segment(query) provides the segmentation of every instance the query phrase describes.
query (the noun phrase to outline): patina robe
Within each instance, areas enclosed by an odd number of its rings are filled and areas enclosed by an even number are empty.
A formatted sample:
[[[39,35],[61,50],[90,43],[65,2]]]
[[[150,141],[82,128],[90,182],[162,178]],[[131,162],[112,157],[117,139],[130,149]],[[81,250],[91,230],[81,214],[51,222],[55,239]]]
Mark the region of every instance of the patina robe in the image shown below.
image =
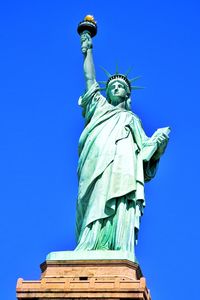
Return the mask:
[[[76,250],[90,250],[99,249],[122,250],[134,251],[134,246],[139,228],[140,220],[145,205],[144,186],[144,182],[152,179],[155,175],[158,161],[150,160],[156,149],[156,142],[152,145],[142,128],[140,120],[134,113],[121,108],[112,106],[100,93],[98,84],[96,83],[78,100],[83,109],[83,115],[86,121],[86,125],[84,130],[81,135],[79,143],[79,157],[78,170],[79,188],[77,206],[77,219],[76,224],[78,243]]]

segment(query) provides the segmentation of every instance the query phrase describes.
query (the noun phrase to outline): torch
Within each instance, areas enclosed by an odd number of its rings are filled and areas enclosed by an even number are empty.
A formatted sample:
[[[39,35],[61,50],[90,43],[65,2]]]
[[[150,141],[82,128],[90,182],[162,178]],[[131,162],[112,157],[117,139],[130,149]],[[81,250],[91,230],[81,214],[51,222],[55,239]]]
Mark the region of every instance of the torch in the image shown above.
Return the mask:
[[[95,20],[93,16],[91,15],[87,15],[84,19],[83,21],[78,24],[78,28],[77,29],[78,33],[80,36],[85,32],[89,33],[91,37],[94,37],[97,33],[97,25]]]

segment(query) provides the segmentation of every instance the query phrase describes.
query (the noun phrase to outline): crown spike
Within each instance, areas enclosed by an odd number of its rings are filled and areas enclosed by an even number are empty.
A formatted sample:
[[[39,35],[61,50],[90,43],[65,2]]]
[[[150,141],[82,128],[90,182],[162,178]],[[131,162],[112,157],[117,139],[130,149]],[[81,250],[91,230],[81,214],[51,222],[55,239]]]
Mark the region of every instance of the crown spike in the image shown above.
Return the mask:
[[[137,80],[141,78],[141,76],[138,76],[133,78],[129,80],[127,76],[132,69],[132,67],[129,68],[125,75],[122,74],[118,72],[118,64],[116,64],[116,73],[114,74],[113,75],[108,72],[104,67],[100,66],[100,68],[104,71],[108,78],[108,80],[106,81],[99,81],[98,80],[99,84],[103,84],[106,86],[104,87],[99,89],[102,91],[103,91],[107,89],[109,85],[109,84],[112,80],[116,80],[118,79],[122,80],[129,86],[130,90],[144,89],[144,87],[138,86],[131,86],[131,83],[136,81]]]
[[[129,79],[130,82],[134,82],[142,77],[143,76],[139,76],[135,77],[131,79]]]
[[[132,86],[130,87],[134,90],[145,89],[145,87],[137,86]]]
[[[98,81],[98,83],[103,84],[105,84],[106,86],[107,81]]]
[[[118,63],[116,63],[116,74],[119,74],[119,70]]]
[[[126,78],[131,71],[132,71],[133,67],[132,66],[130,67],[129,68],[125,74]]]
[[[112,76],[113,75],[109,73],[104,67],[100,66],[100,67],[104,72],[107,76],[108,78]]]

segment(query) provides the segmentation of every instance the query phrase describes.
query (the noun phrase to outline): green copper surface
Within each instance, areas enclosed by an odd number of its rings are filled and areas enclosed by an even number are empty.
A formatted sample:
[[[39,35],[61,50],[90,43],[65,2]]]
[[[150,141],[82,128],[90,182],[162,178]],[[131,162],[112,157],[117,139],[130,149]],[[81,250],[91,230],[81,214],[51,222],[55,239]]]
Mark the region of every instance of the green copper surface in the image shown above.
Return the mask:
[[[135,246],[140,225],[140,221],[145,205],[144,184],[155,176],[160,158],[164,152],[168,142],[168,135],[170,131],[169,127],[158,129],[150,138],[145,134],[140,119],[131,110],[131,83],[125,75],[112,75],[106,71],[109,78],[106,87],[106,99],[100,92],[100,88],[96,80],[92,51],[92,38],[88,32],[82,32],[81,37],[81,47],[84,59],[83,66],[86,84],[86,92],[79,98],[79,104],[82,108],[85,121],[85,128],[82,133],[79,142],[79,155],[78,170],[79,188],[77,204],[77,215],[76,228],[78,244],[74,253],[64,252],[49,254],[48,259],[55,257],[87,257],[91,256],[98,260],[104,257],[121,257],[128,255],[135,261]]]
[[[112,260],[110,259],[117,260],[129,260],[133,262],[136,262],[135,258],[133,254],[127,251],[120,251],[109,250],[105,251],[101,250],[94,250],[90,251],[66,251],[52,252],[47,255],[46,260]]]

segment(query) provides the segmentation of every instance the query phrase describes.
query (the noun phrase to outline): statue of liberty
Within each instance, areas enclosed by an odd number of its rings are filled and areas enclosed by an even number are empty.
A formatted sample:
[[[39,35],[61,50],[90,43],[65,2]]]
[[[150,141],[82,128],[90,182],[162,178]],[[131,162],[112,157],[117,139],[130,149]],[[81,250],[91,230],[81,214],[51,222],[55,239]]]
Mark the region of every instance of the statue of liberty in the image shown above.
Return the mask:
[[[135,245],[137,241],[141,218],[145,205],[144,184],[149,181],[155,176],[159,161],[167,146],[169,127],[158,129],[151,137],[147,137],[143,129],[139,118],[131,110],[131,93],[136,87],[132,85],[136,78],[132,80],[128,78],[128,73],[124,74],[117,72],[112,75],[107,72],[108,78],[106,82],[106,97],[102,96],[100,87],[96,80],[92,52],[92,37],[96,34],[97,26],[92,16],[87,16],[83,22],[79,23],[78,32],[81,37],[81,47],[84,59],[84,70],[86,85],[86,91],[79,99],[79,104],[82,108],[85,123],[85,127],[80,137],[79,144],[79,153],[78,172],[79,186],[77,204],[77,216],[76,225],[78,244],[75,251],[62,251],[52,252],[47,255],[45,262],[41,264],[41,278],[37,280],[25,280],[19,278],[17,284],[17,299],[86,299],[90,300],[97,299],[142,299],[151,300],[150,292],[147,288],[146,283],[135,255]]]
[[[131,110],[131,93],[136,87],[131,85],[134,80],[129,80],[126,74],[121,74],[117,72],[112,75],[107,72],[108,78],[106,85],[106,98],[101,94],[99,85],[96,80],[92,52],[92,38],[95,34],[93,30],[97,27],[92,16],[87,16],[82,24],[89,24],[92,30],[85,28],[79,31],[81,38],[81,48],[84,59],[84,71],[86,86],[86,91],[84,95],[79,98],[79,104],[83,110],[83,115],[85,119],[85,127],[81,135],[79,142],[79,154],[78,171],[79,187],[77,205],[76,230],[77,232],[78,244],[75,250],[117,250],[128,251],[134,254],[134,248],[137,240],[141,217],[145,206],[144,184],[149,181],[155,176],[160,158],[164,152],[168,142],[168,138],[169,128],[158,129],[151,138],[147,137],[142,127],[140,119]]]

